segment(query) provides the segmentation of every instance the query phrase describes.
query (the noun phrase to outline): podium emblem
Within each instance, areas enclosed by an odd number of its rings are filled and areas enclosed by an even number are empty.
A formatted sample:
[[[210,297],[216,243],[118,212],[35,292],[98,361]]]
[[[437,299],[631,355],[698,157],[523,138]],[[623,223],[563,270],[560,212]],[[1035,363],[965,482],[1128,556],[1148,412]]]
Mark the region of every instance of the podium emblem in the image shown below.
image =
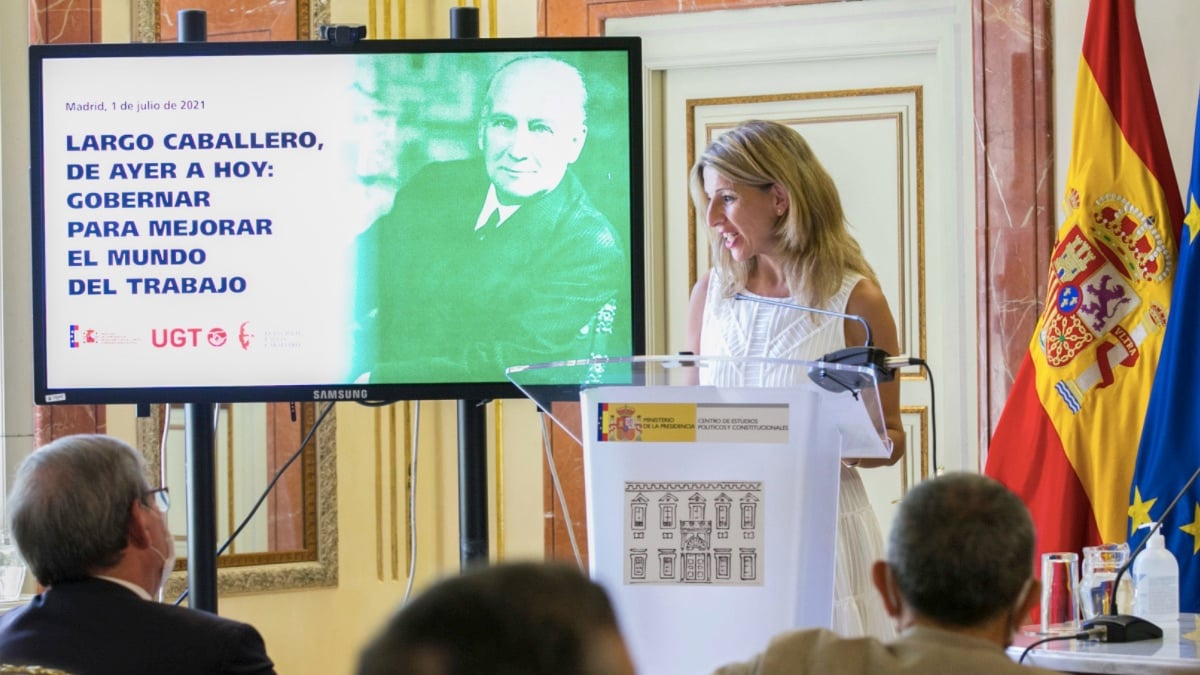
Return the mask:
[[[737,586],[758,586],[763,584],[764,534],[762,506],[764,487],[762,481],[633,481],[625,483],[625,584],[687,584]]]
[[[642,424],[634,408],[626,406],[616,410],[609,424],[607,441],[640,441],[642,436]]]

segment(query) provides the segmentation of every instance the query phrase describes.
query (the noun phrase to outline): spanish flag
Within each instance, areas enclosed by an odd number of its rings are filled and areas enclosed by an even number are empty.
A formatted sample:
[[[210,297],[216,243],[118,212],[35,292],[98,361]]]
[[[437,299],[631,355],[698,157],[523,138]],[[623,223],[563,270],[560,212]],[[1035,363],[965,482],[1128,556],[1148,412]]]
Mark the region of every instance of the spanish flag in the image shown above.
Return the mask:
[[[1078,551],[1085,545],[1128,540],[1128,499],[1137,451],[1170,305],[1182,206],[1138,32],[1133,0],[1091,0],[1077,80],[1070,160],[1064,195],[1065,219],[1059,229],[1051,260],[1043,311],[990,444],[985,472],[1013,489],[1028,505],[1037,527],[1037,551]]]
[[[1200,466],[1200,411],[1195,393],[1200,385],[1200,359],[1196,355],[1196,327],[1200,321],[1200,263],[1197,239],[1200,226],[1200,109],[1198,105],[1187,213],[1180,243],[1179,260],[1163,347],[1150,398],[1129,497],[1131,547],[1137,546],[1149,531],[1139,527],[1163,520],[1161,528],[1167,548],[1173,552],[1180,567],[1180,611],[1200,613],[1200,485],[1193,483],[1168,515],[1165,511]],[[1128,613],[1132,608],[1119,608]]]

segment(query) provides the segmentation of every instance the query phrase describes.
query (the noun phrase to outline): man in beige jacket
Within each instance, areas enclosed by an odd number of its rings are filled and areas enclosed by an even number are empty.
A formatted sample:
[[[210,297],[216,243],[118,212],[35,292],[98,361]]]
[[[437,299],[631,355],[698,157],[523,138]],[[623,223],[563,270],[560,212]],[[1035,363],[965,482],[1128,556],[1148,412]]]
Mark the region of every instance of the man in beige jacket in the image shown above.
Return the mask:
[[[1029,675],[1053,672],[1017,665],[1004,651],[1040,596],[1040,582],[1032,576],[1035,534],[1029,513],[1019,498],[998,482],[977,474],[953,473],[917,485],[902,501],[889,537],[887,559],[874,562],[873,579],[889,614],[896,619],[900,636],[887,644],[871,638],[846,639],[823,629],[795,631],[774,637],[765,651],[747,663],[724,666],[716,675],[788,675],[809,673],[866,674],[912,674]]]

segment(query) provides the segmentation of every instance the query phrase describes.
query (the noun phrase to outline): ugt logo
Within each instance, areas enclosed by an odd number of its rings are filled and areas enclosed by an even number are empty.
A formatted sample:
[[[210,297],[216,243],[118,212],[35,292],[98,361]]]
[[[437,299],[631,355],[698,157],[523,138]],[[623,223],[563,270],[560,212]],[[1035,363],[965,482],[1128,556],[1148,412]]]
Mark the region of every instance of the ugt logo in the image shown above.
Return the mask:
[[[152,329],[151,344],[156,348],[194,348],[201,345],[201,335],[205,336],[203,340],[213,347],[221,347],[227,342],[227,335],[224,329],[218,327],[207,330],[199,327],[190,327],[186,328],[174,328]]]

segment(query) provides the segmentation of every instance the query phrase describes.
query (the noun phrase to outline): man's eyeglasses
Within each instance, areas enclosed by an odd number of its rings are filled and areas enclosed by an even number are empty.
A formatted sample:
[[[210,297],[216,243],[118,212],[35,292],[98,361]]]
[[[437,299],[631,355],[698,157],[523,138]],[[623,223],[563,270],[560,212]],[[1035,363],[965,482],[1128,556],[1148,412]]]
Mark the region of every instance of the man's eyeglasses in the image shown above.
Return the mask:
[[[157,508],[164,513],[168,511],[170,507],[170,499],[167,486],[145,491],[142,495],[143,500],[149,495],[154,495],[154,503]]]

